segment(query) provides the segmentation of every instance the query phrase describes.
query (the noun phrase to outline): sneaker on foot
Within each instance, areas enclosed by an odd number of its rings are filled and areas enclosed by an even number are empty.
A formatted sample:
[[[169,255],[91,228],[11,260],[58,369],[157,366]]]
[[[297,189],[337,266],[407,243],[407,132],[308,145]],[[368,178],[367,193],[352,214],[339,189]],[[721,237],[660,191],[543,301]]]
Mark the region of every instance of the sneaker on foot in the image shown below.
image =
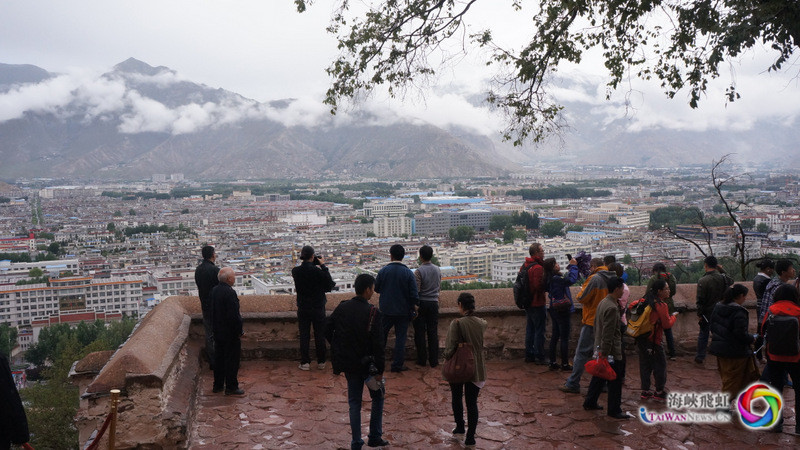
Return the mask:
[[[648,390],[644,390],[641,392],[640,399],[645,400],[647,400],[653,398],[653,392]]]
[[[239,389],[233,390],[225,390],[225,395],[227,396],[232,395],[239,396],[244,395],[245,391],[240,388]]]
[[[658,391],[653,394],[653,399],[657,401],[666,401],[667,397],[667,393],[665,389],[664,391]]]
[[[468,448],[475,448],[476,443],[475,440],[474,436],[470,437],[467,437],[464,442],[465,447]]]
[[[461,427],[457,426],[455,429],[453,429],[452,433],[454,436],[463,435],[465,434],[465,430],[462,425]]]
[[[326,367],[326,363],[324,362],[317,364],[317,368],[320,370],[324,370]]]
[[[308,363],[303,363],[299,364],[298,368],[301,370],[307,371],[310,370],[310,364]]]
[[[570,372],[574,371],[573,370],[573,366],[565,363],[561,365],[561,371]]]
[[[553,362],[552,361],[549,365],[549,369],[553,371],[555,371],[559,369],[559,365],[557,363]]]
[[[572,388],[564,384],[559,386],[558,389],[563,392],[568,393],[579,394],[581,389],[577,388]]]
[[[695,363],[701,365],[703,364],[704,360],[696,357],[694,360]]]

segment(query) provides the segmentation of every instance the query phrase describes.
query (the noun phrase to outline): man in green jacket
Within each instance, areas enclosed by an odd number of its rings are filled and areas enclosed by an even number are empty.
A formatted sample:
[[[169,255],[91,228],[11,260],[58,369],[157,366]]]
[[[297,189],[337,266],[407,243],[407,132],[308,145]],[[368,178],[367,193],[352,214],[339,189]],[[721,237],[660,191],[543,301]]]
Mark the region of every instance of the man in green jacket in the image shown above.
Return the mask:
[[[625,375],[625,361],[622,349],[622,335],[618,303],[624,292],[624,283],[621,278],[615,276],[608,279],[608,294],[598,305],[595,316],[594,329],[594,344],[600,358],[607,358],[610,365],[616,374],[616,378],[608,382],[608,404],[607,413],[609,417],[620,419],[630,419],[630,415],[621,410],[621,393]],[[603,408],[597,402],[606,380],[595,376],[591,380],[583,406],[587,410],[600,410]]]
[[[709,319],[713,311],[714,307],[722,298],[727,287],[733,284],[733,280],[725,274],[721,267],[718,266],[717,258],[713,256],[707,256],[704,261],[705,274],[699,280],[697,284],[696,304],[699,323],[699,332],[697,340],[697,352],[694,363],[703,364],[706,354],[710,332]]]

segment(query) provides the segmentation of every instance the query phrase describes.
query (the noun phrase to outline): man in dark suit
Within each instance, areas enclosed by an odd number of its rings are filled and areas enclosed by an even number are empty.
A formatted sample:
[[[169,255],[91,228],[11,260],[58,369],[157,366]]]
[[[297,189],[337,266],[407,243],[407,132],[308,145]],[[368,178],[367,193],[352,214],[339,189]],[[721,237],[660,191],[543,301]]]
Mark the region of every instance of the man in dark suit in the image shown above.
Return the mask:
[[[361,411],[363,388],[367,383],[372,403],[367,446],[376,447],[390,445],[382,436],[382,419],[384,400],[384,392],[382,379],[385,366],[384,343],[381,314],[377,308],[368,302],[374,293],[375,278],[368,274],[361,274],[356,277],[354,284],[356,295],[353,299],[344,301],[339,304],[328,319],[325,334],[331,345],[332,362],[334,374],[345,373],[348,389],[349,413],[352,439],[351,450],[361,449],[364,443],[361,433]]]
[[[195,273],[195,280],[198,290],[198,294],[201,304],[205,336],[206,350],[206,355],[212,370],[214,365],[214,344],[212,312],[212,306],[210,298],[210,291],[219,283],[218,279],[219,269],[215,264],[217,256],[214,247],[207,245],[202,248],[203,261],[197,267]]]
[[[244,333],[242,318],[240,312],[238,296],[232,287],[235,283],[235,275],[233,269],[227,267],[220,270],[219,275],[219,284],[212,289],[210,296],[213,307],[213,330],[215,338],[215,356],[213,393],[221,392],[224,387],[225,395],[243,395],[244,391],[238,385],[238,374],[241,346],[241,337]]]

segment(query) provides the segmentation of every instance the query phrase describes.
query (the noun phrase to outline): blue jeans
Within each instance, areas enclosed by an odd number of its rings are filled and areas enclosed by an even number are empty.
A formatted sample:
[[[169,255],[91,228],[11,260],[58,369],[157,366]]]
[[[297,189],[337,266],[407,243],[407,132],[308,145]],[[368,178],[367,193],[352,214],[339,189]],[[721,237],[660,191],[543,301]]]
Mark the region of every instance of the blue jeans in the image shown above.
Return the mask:
[[[710,332],[710,327],[708,322],[700,317],[699,324],[699,331],[697,341],[697,350],[696,359],[702,361],[705,359],[706,355]]]
[[[573,371],[566,381],[566,386],[573,389],[579,389],[581,377],[584,371],[584,365],[592,357],[594,345],[594,327],[584,324],[581,329],[573,362]]]
[[[525,355],[525,361],[532,361],[545,362],[545,357],[544,348],[546,320],[546,307],[544,306],[529,307],[525,309],[526,313],[526,320]]]
[[[391,369],[398,370],[404,366],[405,356],[405,348],[407,337],[409,323],[410,321],[408,316],[393,316],[383,315],[382,319],[385,342],[388,342],[389,331],[393,326],[395,329],[395,344],[393,352],[393,360],[391,365]]]
[[[351,444],[351,449],[359,449],[363,446],[364,442],[361,436],[361,413],[362,399],[365,382],[367,377],[360,373],[349,372],[345,372],[345,376],[347,380],[348,392],[349,416],[352,437]],[[379,441],[382,437],[382,418],[384,403],[384,394],[380,391],[374,391],[368,390],[372,401],[368,439],[371,441]]]
[[[551,308],[549,311],[551,319],[551,339],[549,349],[550,363],[556,363],[556,350],[560,342],[560,355],[562,365],[569,365],[568,353],[570,330],[570,314],[569,310],[563,311],[557,311]]]

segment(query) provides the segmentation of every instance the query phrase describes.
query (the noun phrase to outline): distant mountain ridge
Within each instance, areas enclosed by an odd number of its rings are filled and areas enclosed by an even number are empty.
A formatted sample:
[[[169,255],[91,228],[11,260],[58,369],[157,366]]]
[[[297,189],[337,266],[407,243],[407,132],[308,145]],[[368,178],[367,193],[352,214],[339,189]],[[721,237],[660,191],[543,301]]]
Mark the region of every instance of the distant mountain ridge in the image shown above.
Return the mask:
[[[291,106],[291,99],[263,104],[222,89],[214,89],[182,79],[167,67],[154,67],[130,57],[92,83],[76,89],[74,101],[48,110],[27,111],[20,117],[0,122],[0,178],[35,177],[71,177],[87,179],[144,179],[155,173],[184,173],[187,178],[199,180],[284,178],[309,178],[346,173],[358,176],[399,179],[457,176],[495,176],[505,174],[513,165],[492,155],[491,143],[486,141],[482,147],[462,140],[445,130],[433,126],[399,122],[386,125],[349,125],[287,126],[268,118]],[[17,88],[28,83],[37,83],[52,77],[48,72],[30,68],[25,69],[0,67],[0,80],[12,80]]]
[[[495,176],[521,171],[523,166],[559,164],[568,168],[582,164],[672,167],[689,164],[707,164],[725,153],[736,153],[740,161],[752,164],[776,162],[775,167],[800,167],[800,128],[797,118],[781,122],[758,123],[752,129],[739,131],[678,131],[658,128],[631,132],[629,118],[610,119],[599,108],[583,103],[564,103],[571,130],[548,144],[520,149],[467,128],[445,129],[416,120],[379,118],[365,112],[351,114],[348,121],[330,117],[305,121],[292,99],[277,99],[262,103],[223,89],[216,89],[187,80],[171,69],[129,58],[98,77],[67,82],[58,75],[32,65],[0,64],[0,97],[0,138],[0,180],[41,177],[93,180],[144,180],[156,173],[184,173],[187,178],[197,180],[288,178],[318,178],[323,176],[346,175],[393,179]],[[10,104],[20,102],[16,111]]]

